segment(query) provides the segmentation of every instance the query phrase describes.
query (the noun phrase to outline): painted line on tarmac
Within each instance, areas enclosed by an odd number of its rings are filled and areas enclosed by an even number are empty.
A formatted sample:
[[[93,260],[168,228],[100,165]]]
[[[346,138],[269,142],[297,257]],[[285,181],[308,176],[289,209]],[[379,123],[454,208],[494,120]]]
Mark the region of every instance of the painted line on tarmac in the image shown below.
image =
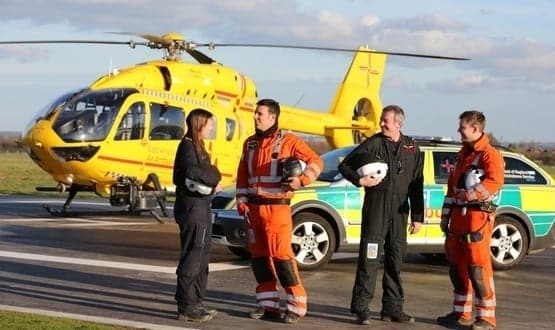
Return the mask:
[[[0,219],[0,222],[21,223],[34,223],[38,222],[51,223],[58,223],[59,221],[58,227],[79,227],[112,226],[123,226],[144,225],[148,223],[142,222],[124,222],[101,220],[96,220],[77,218],[61,218],[57,219],[53,218],[9,218],[7,219]],[[62,223],[64,222],[72,222],[70,223]]]
[[[175,274],[176,268],[175,266],[170,267],[131,263],[100,260],[77,258],[36,254],[5,251],[0,251],[0,257],[19,259],[38,261],[81,265],[90,266],[110,268],[131,270],[152,272],[168,274]],[[210,263],[209,268],[211,272],[248,268],[250,264],[238,264],[221,262],[223,263]]]
[[[334,253],[332,257],[332,260],[338,260],[343,259],[356,258],[358,257],[358,253],[344,252],[337,252],[339,253]]]
[[[64,201],[60,201],[59,199],[47,199],[43,200],[0,200],[0,204],[35,204],[54,203],[62,205],[64,204]],[[110,204],[103,202],[91,202],[74,200],[71,205],[83,205],[106,206],[110,206]]]
[[[123,222],[116,220],[99,220],[79,218],[69,218],[63,217],[65,218],[0,218],[0,222],[18,222],[22,223],[43,222],[49,222],[53,223],[60,222],[59,226],[64,227],[83,227],[106,226],[122,226],[145,225],[152,224],[148,222]],[[64,222],[72,222],[70,223],[62,223]]]
[[[54,218],[44,218],[39,217],[35,218],[0,218],[0,222],[57,222],[62,221],[62,219]],[[66,219],[64,220],[75,221],[72,219]]]
[[[191,328],[168,326],[137,321],[119,319],[95,316],[61,312],[56,312],[42,309],[32,308],[27,308],[0,304],[0,310],[43,315],[44,316],[65,318],[97,323],[115,325],[130,327],[141,329],[172,330],[184,329],[188,330],[192,330],[195,328]]]

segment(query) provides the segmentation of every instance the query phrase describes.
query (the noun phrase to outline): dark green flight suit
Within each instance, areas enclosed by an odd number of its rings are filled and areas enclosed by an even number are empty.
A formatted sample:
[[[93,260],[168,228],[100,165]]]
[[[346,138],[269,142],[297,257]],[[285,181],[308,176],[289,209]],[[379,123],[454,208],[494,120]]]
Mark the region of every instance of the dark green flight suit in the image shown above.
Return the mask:
[[[358,186],[360,177],[355,170],[362,165],[361,159],[371,162],[384,162],[388,164],[388,173],[381,183],[373,187],[366,188],[363,207],[360,245],[356,277],[352,295],[351,312],[358,314],[369,310],[369,304],[374,295],[380,257],[383,251],[384,257],[383,290],[381,315],[391,315],[402,311],[404,298],[404,294],[400,274],[407,243],[407,232],[409,209],[412,221],[422,222],[424,213],[423,186],[423,157],[417,144],[409,137],[402,135],[397,144],[378,133],[364,141],[345,158],[339,166],[339,170],[346,179]]]

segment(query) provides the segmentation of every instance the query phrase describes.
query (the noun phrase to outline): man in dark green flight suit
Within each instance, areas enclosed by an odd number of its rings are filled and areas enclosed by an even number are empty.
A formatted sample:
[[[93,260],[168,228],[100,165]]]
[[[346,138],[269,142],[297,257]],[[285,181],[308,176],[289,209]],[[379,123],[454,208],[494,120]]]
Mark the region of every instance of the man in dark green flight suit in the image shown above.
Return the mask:
[[[383,251],[384,257],[383,291],[381,317],[383,321],[406,323],[414,323],[415,319],[403,311],[404,294],[400,274],[407,243],[407,229],[409,210],[411,215],[411,223],[408,230],[412,235],[419,231],[423,220],[424,211],[423,188],[423,157],[417,144],[409,137],[402,134],[401,129],[405,119],[404,112],[399,106],[389,105],[383,109],[380,121],[381,132],[369,137],[351,152],[339,165],[339,170],[345,178],[357,186],[365,186],[365,194],[362,212],[362,225],[356,277],[351,299],[351,312],[357,315],[357,321],[361,324],[370,324],[370,314],[369,305],[374,295],[380,257]],[[362,172],[360,167],[367,163],[381,163],[387,164],[387,172],[385,176]]]

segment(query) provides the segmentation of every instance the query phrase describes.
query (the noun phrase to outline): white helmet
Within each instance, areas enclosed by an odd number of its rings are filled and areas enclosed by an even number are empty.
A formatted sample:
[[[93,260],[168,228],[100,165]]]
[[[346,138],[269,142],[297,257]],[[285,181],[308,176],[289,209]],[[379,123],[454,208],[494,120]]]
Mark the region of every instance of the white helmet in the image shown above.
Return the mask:
[[[383,179],[386,175],[387,174],[388,166],[386,163],[382,162],[373,162],[364,165],[357,169],[357,173],[361,176],[369,176],[373,178],[379,179]]]
[[[468,190],[472,189],[481,182],[481,178],[482,180],[485,173],[484,169],[472,168],[465,174],[465,188]]]
[[[185,182],[187,189],[193,192],[197,192],[203,195],[210,195],[212,192],[212,187],[209,186],[193,180],[187,178],[186,177]]]

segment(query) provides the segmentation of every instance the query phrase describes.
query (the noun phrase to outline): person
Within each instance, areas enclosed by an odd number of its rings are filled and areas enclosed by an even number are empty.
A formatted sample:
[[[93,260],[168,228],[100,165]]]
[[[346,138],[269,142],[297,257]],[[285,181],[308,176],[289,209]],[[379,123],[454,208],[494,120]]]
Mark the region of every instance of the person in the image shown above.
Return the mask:
[[[424,214],[423,187],[423,157],[415,141],[401,132],[405,117],[403,109],[396,105],[388,105],[382,111],[380,122],[381,132],[377,133],[365,140],[343,159],[338,168],[343,176],[356,186],[364,186],[365,192],[362,213],[361,235],[356,275],[351,300],[351,312],[357,315],[358,324],[369,325],[371,321],[369,305],[374,295],[380,257],[383,251],[384,257],[383,289],[381,319],[389,322],[414,323],[416,319],[403,311],[404,294],[400,275],[407,242],[407,229],[409,210],[411,216],[410,233],[415,234],[420,230]],[[385,163],[387,167],[386,175],[373,175],[358,170],[367,163]]]
[[[174,207],[175,222],[179,225],[181,248],[179,263],[176,270],[177,282],[175,297],[178,311],[177,318],[197,322],[203,322],[211,319],[217,314],[216,310],[204,306],[203,301],[206,292],[212,228],[211,219],[211,200],[214,193],[221,190],[220,185],[221,175],[217,168],[210,163],[210,158],[204,144],[204,139],[210,136],[214,123],[212,113],[202,109],[195,109],[190,112],[186,119],[187,131],[177,149],[174,163],[173,182],[176,186],[176,197]]]
[[[478,111],[465,111],[459,117],[459,131],[463,145],[458,154],[458,161],[449,177],[447,191],[444,201],[440,225],[442,231],[446,234],[445,248],[449,269],[450,279],[454,288],[453,295],[453,312],[437,318],[438,323],[447,326],[467,326],[472,325],[472,329],[494,329],[496,325],[495,311],[496,303],[491,259],[489,250],[492,231],[494,226],[496,205],[492,202],[504,183],[504,163],[502,155],[491,145],[488,137],[484,132],[486,121],[484,114]],[[476,320],[472,321],[473,291]]]
[[[283,318],[284,323],[296,323],[307,313],[307,294],[301,282],[292,248],[292,219],[290,202],[295,190],[312,182],[317,178],[323,167],[323,160],[302,139],[291,133],[278,129],[278,120],[280,113],[279,103],[271,99],[258,100],[254,114],[255,134],[247,138],[243,146],[242,155],[238,166],[236,188],[236,195],[239,213],[244,216],[247,225],[252,270],[257,281],[256,296],[258,307],[248,315],[252,318],[281,319],[280,304],[277,283],[278,278],[287,295],[286,312]],[[289,176],[283,177],[282,173],[296,167],[303,172],[298,176]],[[304,170],[299,160],[305,163]]]

